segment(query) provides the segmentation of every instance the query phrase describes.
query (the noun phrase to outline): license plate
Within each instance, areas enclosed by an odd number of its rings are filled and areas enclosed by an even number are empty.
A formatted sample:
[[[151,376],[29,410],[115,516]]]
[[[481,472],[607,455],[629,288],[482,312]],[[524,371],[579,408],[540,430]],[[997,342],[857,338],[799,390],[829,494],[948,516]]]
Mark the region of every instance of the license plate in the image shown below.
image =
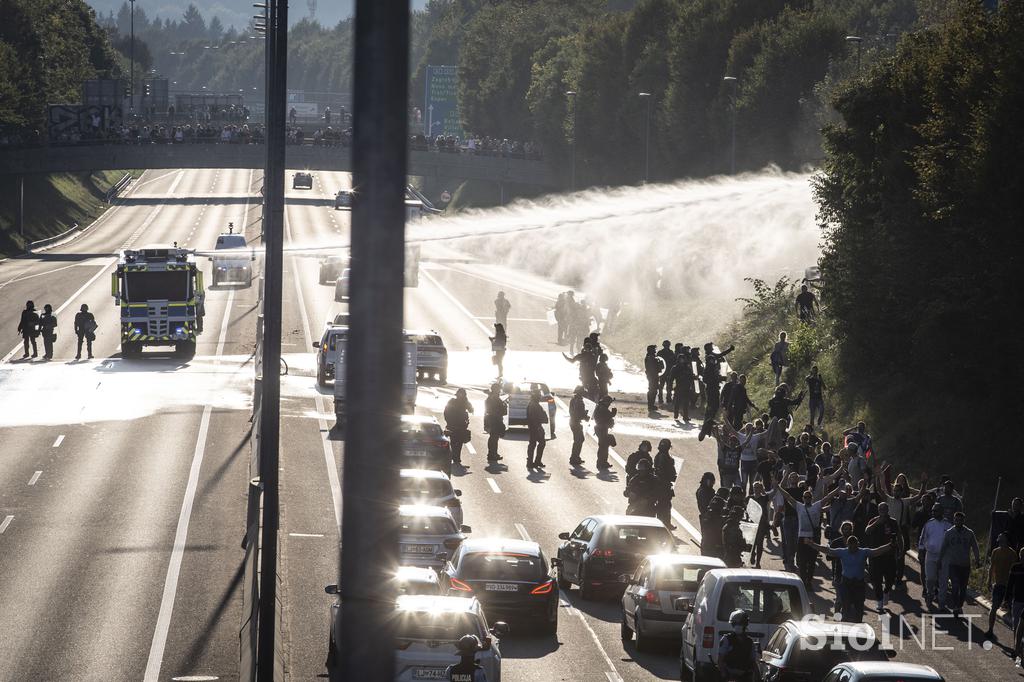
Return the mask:
[[[508,592],[518,592],[518,585],[509,583],[485,583],[485,591]]]
[[[405,455],[409,457],[426,457],[428,453],[424,450],[406,450]]]
[[[439,668],[414,668],[412,672],[412,678],[418,680],[442,680],[446,679],[445,674],[447,669]]]
[[[403,553],[416,554],[433,554],[435,549],[435,545],[424,544],[426,545],[402,545],[401,549]]]

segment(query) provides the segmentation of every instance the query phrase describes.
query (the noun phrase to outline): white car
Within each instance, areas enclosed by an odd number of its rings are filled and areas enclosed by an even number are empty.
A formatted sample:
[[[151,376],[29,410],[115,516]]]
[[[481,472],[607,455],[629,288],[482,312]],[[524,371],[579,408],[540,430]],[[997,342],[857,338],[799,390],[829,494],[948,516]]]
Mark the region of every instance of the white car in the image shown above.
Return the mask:
[[[441,471],[426,469],[401,469],[400,474],[400,504],[433,505],[447,508],[451,514],[455,524],[461,526],[463,522],[463,510],[460,498],[463,491],[454,488],[449,477]]]
[[[705,573],[713,569],[727,567],[720,558],[695,555],[665,553],[647,556],[626,580],[626,587],[621,600],[622,613],[621,640],[627,643],[635,634],[637,651],[646,650],[653,638],[677,638],[680,634],[680,629],[688,613],[675,608],[675,599],[686,598],[692,602]]]
[[[527,407],[534,387],[540,391],[541,403],[546,405],[548,413],[550,433],[554,434],[555,421],[557,406],[554,397],[546,383],[524,381],[519,383],[507,382],[503,385],[503,392],[508,394],[508,420],[509,426],[519,426],[526,425]]]
[[[706,573],[692,601],[682,598],[676,599],[675,609],[689,613],[681,629],[680,672],[681,679],[706,679],[707,675],[717,675],[718,651],[722,634],[735,629],[729,622],[730,615],[736,608],[748,611],[750,622],[747,632],[762,650],[780,625],[790,619],[799,619],[812,612],[804,585],[797,575],[788,572],[754,569],[737,568],[733,569],[715,569]]]
[[[436,378],[442,384],[447,383],[448,365],[448,354],[442,338],[436,330],[405,330],[406,340],[415,342],[417,346],[417,376],[431,379]]]
[[[489,626],[482,607],[477,599],[445,596],[402,596],[397,600],[395,626],[395,682],[414,682],[422,680],[448,680],[445,674],[448,667],[459,662],[455,643],[466,634],[478,636],[484,649],[476,654],[476,659],[482,667],[488,682],[501,682],[501,656],[498,639],[510,631],[505,623],[497,622]]]
[[[904,682],[944,682],[945,678],[930,666],[896,662],[846,662],[836,666],[823,678],[822,682],[890,682],[897,680]]]
[[[448,559],[472,530],[469,526],[456,524],[449,510],[445,507],[426,505],[400,505],[399,510],[399,562],[404,565],[424,566],[438,569],[444,566]]]

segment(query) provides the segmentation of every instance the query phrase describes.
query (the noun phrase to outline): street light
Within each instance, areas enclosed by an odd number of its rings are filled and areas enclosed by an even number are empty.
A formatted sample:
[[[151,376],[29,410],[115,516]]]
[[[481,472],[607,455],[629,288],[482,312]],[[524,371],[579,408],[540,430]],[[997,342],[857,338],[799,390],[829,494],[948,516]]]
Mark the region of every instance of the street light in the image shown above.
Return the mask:
[[[649,177],[649,135],[650,125],[651,103],[651,93],[645,92],[641,92],[637,95],[646,101],[645,130],[645,157],[644,176],[643,183],[647,184]]]
[[[862,37],[853,35],[849,35],[844,39],[849,43],[855,43],[857,46],[857,71],[859,76],[861,70],[861,50],[863,41]]]
[[[569,90],[564,93],[572,101],[572,124],[571,179],[571,191],[575,191],[576,187],[576,99],[577,91]]]
[[[135,0],[129,0],[130,4],[130,98],[129,105],[131,114],[134,114],[134,102],[135,98],[134,81],[134,48],[135,44],[134,37],[134,4]]]
[[[737,93],[738,81],[736,77],[730,76],[724,76],[723,81],[731,84],[732,88],[732,114],[731,139],[730,174],[735,174],[736,170],[736,122],[737,100]]]

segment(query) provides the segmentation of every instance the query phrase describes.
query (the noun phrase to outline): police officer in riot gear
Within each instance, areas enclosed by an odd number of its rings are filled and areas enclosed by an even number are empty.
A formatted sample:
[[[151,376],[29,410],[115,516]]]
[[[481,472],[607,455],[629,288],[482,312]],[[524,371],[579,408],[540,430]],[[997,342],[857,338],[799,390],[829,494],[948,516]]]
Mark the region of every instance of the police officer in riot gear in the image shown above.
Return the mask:
[[[488,462],[493,463],[503,459],[498,452],[498,441],[506,431],[504,418],[508,411],[506,401],[501,398],[501,383],[496,383],[491,386],[485,402],[484,425],[485,430],[488,434],[488,447],[487,458]]]
[[[714,351],[714,345],[709,342],[704,345],[705,356],[703,377],[705,386],[706,407],[704,424],[698,436],[698,440],[702,441],[710,433],[720,406],[720,387],[722,382],[721,369],[721,364],[725,357],[735,349],[734,345],[720,353]]]
[[[446,679],[450,682],[486,682],[486,675],[484,669],[476,660],[476,655],[482,648],[479,640],[475,635],[467,634],[459,639],[456,646],[460,659],[459,663],[449,666],[446,672]]]
[[[473,412],[473,408],[468,399],[465,389],[459,388],[456,392],[455,396],[448,401],[444,410],[444,417],[446,425],[446,431],[449,436],[453,465],[462,466],[461,453],[463,445],[469,442],[471,436],[469,428],[470,422],[469,414]]]
[[[604,396],[598,402],[593,415],[595,434],[598,440],[597,469],[610,469],[612,465],[608,462],[609,448],[615,446],[615,440],[610,431],[614,426],[614,419],[617,414],[617,408],[610,407],[613,400],[610,396]]]
[[[637,463],[637,471],[628,481],[623,495],[629,500],[626,511],[627,515],[655,516],[655,510],[658,494],[658,482],[654,474],[650,458],[642,458]]]
[[[540,400],[541,396],[538,388],[533,388],[526,412],[526,417],[529,439],[527,453],[527,469],[531,470],[535,468],[545,469],[542,459],[546,444],[544,425],[548,423],[548,416],[546,408],[542,406]]]
[[[720,642],[718,664],[722,682],[753,682],[760,679],[757,650],[753,638],[746,633],[749,623],[749,615],[744,609],[736,609],[731,613],[729,621],[735,630],[723,633]]]
[[[583,398],[584,390],[583,386],[577,386],[569,403],[569,424],[573,437],[573,441],[569,464],[573,467],[581,466],[583,462],[581,455],[584,440],[583,421],[589,421],[590,417]]]
[[[644,360],[644,369],[648,383],[647,396],[647,404],[648,412],[652,413],[656,411],[656,406],[655,402],[657,395],[661,378],[665,370],[665,366],[664,362],[656,353],[657,347],[653,344],[647,346],[647,351]]]

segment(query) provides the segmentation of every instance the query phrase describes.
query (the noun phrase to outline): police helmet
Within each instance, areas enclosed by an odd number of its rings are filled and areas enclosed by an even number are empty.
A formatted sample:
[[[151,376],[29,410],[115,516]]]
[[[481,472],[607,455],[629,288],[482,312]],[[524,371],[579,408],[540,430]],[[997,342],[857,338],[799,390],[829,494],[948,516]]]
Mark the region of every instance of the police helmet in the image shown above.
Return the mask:
[[[466,634],[459,639],[456,645],[457,649],[460,654],[467,655],[473,654],[481,650],[481,646],[480,641],[477,636],[470,634]]]
[[[736,609],[730,614],[729,621],[731,625],[746,628],[749,624],[749,615],[747,611],[743,609]]]
[[[584,387],[580,385],[578,385],[574,390],[574,394],[579,395],[583,395],[585,391]]]
[[[651,462],[645,458],[641,458],[637,463],[637,471],[645,471],[651,468]]]

